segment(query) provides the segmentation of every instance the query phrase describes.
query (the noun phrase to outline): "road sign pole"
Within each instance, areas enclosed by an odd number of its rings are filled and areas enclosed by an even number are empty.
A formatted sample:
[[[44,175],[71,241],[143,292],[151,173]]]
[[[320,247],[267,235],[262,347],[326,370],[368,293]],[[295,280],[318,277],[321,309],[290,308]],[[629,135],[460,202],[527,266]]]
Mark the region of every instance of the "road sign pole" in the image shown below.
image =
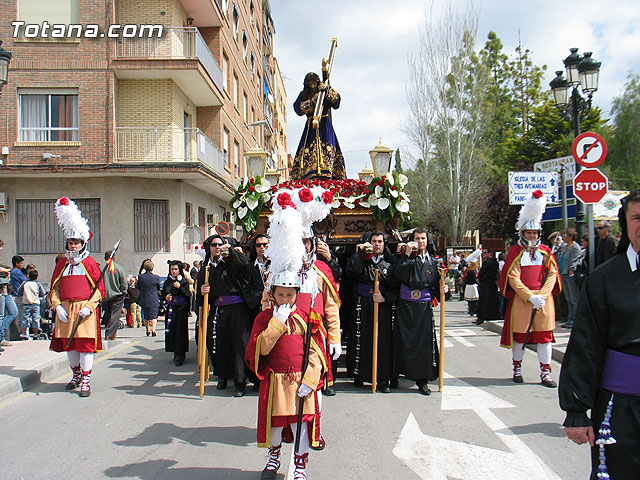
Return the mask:
[[[562,220],[563,230],[567,230],[568,228],[567,200],[567,191],[566,186],[565,169],[563,165],[560,170],[561,178],[561,191],[562,213]]]
[[[591,273],[595,267],[595,234],[593,214],[593,205],[589,204],[587,207],[588,217],[589,239],[588,250],[589,272]]]
[[[574,138],[580,136],[580,125],[578,103],[579,94],[577,89],[574,85],[572,92],[572,114],[574,126]],[[576,205],[576,227],[577,233],[579,240],[585,233],[584,206],[582,202],[578,201]],[[582,166],[576,161],[576,175],[582,170]],[[592,233],[589,237],[593,237]]]

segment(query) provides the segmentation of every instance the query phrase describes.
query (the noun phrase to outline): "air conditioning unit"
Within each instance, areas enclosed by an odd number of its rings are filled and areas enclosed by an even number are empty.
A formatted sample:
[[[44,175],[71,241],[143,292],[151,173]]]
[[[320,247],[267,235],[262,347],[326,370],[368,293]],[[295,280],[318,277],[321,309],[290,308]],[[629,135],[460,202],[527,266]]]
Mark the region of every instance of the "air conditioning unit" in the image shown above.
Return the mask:
[[[2,192],[0,192],[0,212],[7,212],[7,200],[6,193]]]

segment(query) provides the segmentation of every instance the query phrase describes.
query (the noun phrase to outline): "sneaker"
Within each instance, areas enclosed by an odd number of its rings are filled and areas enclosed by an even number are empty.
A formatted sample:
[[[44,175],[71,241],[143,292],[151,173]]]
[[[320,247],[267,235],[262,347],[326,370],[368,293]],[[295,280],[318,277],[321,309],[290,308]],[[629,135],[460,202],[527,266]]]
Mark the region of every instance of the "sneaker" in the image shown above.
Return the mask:
[[[30,336],[25,334],[21,334],[20,336],[21,340],[26,341],[32,340]]]

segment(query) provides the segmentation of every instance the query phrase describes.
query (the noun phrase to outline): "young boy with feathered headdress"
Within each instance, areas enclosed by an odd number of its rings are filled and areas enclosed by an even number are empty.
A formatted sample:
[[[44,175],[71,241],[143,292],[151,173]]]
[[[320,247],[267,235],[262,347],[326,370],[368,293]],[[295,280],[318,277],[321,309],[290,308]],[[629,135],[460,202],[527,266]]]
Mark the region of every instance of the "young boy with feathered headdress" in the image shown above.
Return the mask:
[[[302,419],[299,450],[295,454],[295,479],[305,480],[309,446],[318,448],[320,444],[320,410],[322,377],[326,369],[326,334],[318,316],[311,313],[311,322],[307,314],[295,304],[300,289],[298,273],[302,265],[303,251],[301,215],[288,192],[281,192],[275,196],[274,213],[270,217],[269,235],[272,240],[269,250],[271,262],[268,292],[272,306],[259,313],[254,322],[245,359],[260,381],[258,413],[258,447],[269,447],[268,463],[262,473],[261,479],[274,479],[280,464],[280,454],[283,441],[288,442],[293,441],[292,428],[296,430],[302,398]],[[310,334],[308,360],[305,365],[305,342]]]
[[[542,191],[536,190],[527,197],[520,213],[517,226],[519,235],[519,242],[509,250],[498,284],[500,290],[507,300],[504,323],[501,340],[501,347],[512,348],[513,378],[514,383],[523,383],[521,367],[524,356],[524,349],[527,343],[537,344],[537,351],[541,372],[540,376],[542,385],[552,388],[557,386],[551,375],[552,342],[554,342],[555,316],[553,296],[561,292],[561,282],[557,264],[550,248],[541,243],[542,218],[546,205],[546,200]]]

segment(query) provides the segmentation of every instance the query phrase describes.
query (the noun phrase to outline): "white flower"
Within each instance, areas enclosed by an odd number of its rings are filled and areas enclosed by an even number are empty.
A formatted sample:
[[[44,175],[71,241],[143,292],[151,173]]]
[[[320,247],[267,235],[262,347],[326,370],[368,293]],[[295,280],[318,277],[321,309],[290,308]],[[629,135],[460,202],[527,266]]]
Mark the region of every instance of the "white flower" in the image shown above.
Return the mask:
[[[370,204],[369,203],[365,201],[361,201],[360,204],[361,207],[368,208],[370,207]]]
[[[251,210],[254,210],[257,206],[258,204],[258,200],[250,197],[247,197],[246,203],[248,208]]]
[[[375,194],[371,194],[373,195],[370,195],[367,201],[372,206],[377,206],[378,202],[378,198]]]
[[[338,208],[340,205],[340,200],[337,198],[335,198],[332,203],[331,206],[333,208]]]
[[[350,209],[353,209],[355,205],[347,200],[344,202],[344,206]]]
[[[260,184],[256,185],[256,191],[260,193],[263,193],[271,189],[271,186],[269,181],[263,178]]]
[[[237,209],[243,203],[241,199],[237,199],[233,204],[233,209]]]
[[[271,193],[269,192],[266,192],[262,193],[262,199],[264,203],[268,203],[271,199]]]
[[[394,172],[391,171],[387,172],[385,176],[386,176],[386,180],[388,180],[392,185],[394,180],[393,173]]]
[[[397,198],[399,194],[397,190],[390,189],[390,194],[393,198]]]
[[[400,212],[405,213],[409,211],[409,202],[406,201],[402,199],[396,203],[396,209]]]
[[[375,188],[375,196],[379,198],[380,197],[382,196],[383,190],[384,190],[382,186],[377,185]]]
[[[407,196],[405,192],[401,192],[400,195],[400,197],[408,202],[409,201],[410,201],[409,197]]]
[[[378,199],[378,202],[377,207],[382,210],[386,210],[389,206],[390,202],[388,198],[384,197]]]
[[[408,177],[403,174],[399,174],[398,176],[398,180],[401,187],[403,188],[407,185],[408,181]]]
[[[247,207],[243,206],[239,208],[237,214],[238,212],[238,218],[241,219],[242,219],[247,215],[248,211]]]

